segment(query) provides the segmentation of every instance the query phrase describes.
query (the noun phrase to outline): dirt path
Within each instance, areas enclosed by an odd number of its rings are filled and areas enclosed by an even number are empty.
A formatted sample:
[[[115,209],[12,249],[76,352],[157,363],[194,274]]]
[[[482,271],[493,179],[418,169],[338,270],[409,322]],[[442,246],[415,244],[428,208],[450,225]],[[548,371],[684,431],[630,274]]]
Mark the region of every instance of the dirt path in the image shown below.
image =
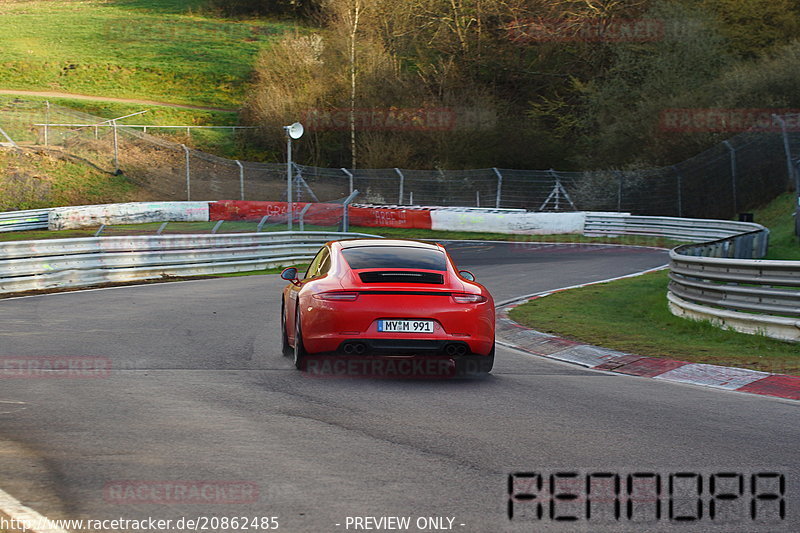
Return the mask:
[[[236,109],[231,109],[199,106],[185,105],[142,99],[135,99],[111,97],[105,97],[48,91],[36,91],[4,90],[0,89],[0,95],[31,96],[50,98],[65,98],[82,100],[125,103],[132,104],[162,106],[175,108],[222,112],[236,112]]]

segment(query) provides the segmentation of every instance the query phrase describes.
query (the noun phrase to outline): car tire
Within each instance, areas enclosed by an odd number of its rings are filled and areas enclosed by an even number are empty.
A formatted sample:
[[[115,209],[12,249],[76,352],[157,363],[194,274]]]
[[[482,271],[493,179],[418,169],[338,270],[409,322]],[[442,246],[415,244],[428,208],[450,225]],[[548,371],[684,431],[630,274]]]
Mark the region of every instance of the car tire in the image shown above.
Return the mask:
[[[456,367],[457,375],[462,376],[478,376],[485,375],[491,372],[493,368],[495,356],[495,346],[494,343],[489,354],[485,356],[474,355],[462,357],[456,361]]]
[[[293,350],[292,346],[289,344],[288,339],[286,319],[286,314],[285,303],[282,299],[281,312],[282,353],[282,356],[286,357],[292,354]]]
[[[293,362],[295,367],[299,370],[303,370],[305,366],[305,359],[307,355],[302,338],[302,334],[300,316],[299,310],[297,311],[295,322],[295,338],[293,354]]]

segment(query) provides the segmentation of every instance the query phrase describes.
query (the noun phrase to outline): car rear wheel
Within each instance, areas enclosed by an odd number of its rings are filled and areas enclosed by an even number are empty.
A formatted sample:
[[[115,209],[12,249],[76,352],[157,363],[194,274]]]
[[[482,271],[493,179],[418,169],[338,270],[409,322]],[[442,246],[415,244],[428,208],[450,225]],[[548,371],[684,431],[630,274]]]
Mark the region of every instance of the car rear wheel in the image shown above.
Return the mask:
[[[284,357],[290,355],[293,350],[291,346],[288,341],[287,327],[286,320],[286,313],[285,304],[282,300],[281,311],[281,322],[282,344],[282,354]]]
[[[299,310],[297,311],[295,322],[295,338],[293,356],[293,361],[296,368],[303,371],[307,354],[303,344]]]
[[[489,354],[485,356],[473,355],[460,358],[456,361],[457,374],[461,376],[469,376],[484,375],[490,373],[493,367],[495,356],[495,346],[494,344]]]

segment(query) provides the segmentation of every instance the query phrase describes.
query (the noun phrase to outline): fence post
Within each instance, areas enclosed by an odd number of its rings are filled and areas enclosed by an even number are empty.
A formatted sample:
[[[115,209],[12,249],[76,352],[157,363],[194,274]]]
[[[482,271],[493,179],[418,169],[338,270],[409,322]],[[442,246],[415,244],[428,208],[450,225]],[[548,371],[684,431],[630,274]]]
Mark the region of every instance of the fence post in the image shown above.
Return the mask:
[[[620,171],[614,171],[618,178],[618,193],[617,212],[620,213],[622,212],[621,205],[622,207],[622,202],[624,182],[624,174]]]
[[[353,178],[354,180],[353,174],[345,168],[341,168],[340,170],[348,176],[349,180],[349,194],[353,194],[354,190],[354,183]]]
[[[796,236],[800,237],[800,159],[797,162],[797,167],[795,170],[797,178],[796,193],[795,216],[795,226]]]
[[[732,194],[734,211],[734,214],[738,214],[737,182],[737,171],[736,150],[728,140],[722,142],[728,149],[730,153],[731,165]]]
[[[794,174],[794,167],[792,164],[792,157],[790,144],[786,122],[782,117],[776,114],[772,114],[773,118],[779,122],[781,126],[784,147],[787,163],[787,171],[788,173],[787,178],[791,186],[795,186],[797,185]]]
[[[355,190],[350,193],[350,195],[344,200],[343,205],[342,227],[341,231],[345,232],[349,231],[349,206],[358,195],[360,191]]]
[[[312,205],[311,203],[307,203],[301,211],[299,217],[299,229],[301,232],[304,231],[304,218],[306,213],[311,206]]]
[[[239,168],[240,190],[240,198],[243,202],[245,200],[244,183],[244,168],[241,162],[237,159],[235,161]]]
[[[494,167],[493,166],[493,170],[497,177],[497,182],[496,205],[495,209],[500,209],[501,206],[502,194],[503,177],[501,173],[498,168]]]
[[[115,174],[119,176],[120,172],[118,158],[118,133],[116,120],[112,120],[113,132],[114,157]]]
[[[678,217],[683,217],[682,202],[682,177],[676,165],[671,167],[675,174],[677,179],[677,201]]]
[[[399,176],[400,177],[399,192],[399,196],[398,205],[403,205],[404,187],[404,176],[402,172],[397,168],[393,168]]]
[[[190,168],[190,153],[188,147],[184,144],[180,144],[185,153],[185,165],[186,181],[186,185],[187,201],[191,201],[190,186],[191,177]]]
[[[44,139],[44,145],[48,147],[48,140],[49,142],[48,133],[48,125],[50,122],[50,106],[49,101],[45,101],[46,106],[45,113]]]

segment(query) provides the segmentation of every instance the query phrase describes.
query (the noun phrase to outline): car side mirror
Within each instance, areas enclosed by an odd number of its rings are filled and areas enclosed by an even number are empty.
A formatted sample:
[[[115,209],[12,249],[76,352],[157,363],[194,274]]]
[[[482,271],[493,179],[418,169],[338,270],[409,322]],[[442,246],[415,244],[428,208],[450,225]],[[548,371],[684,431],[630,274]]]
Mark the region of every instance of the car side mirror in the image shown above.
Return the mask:
[[[297,277],[298,271],[296,267],[290,267],[283,270],[281,274],[281,278],[285,280],[293,282],[297,281]]]
[[[467,270],[462,270],[458,272],[461,276],[469,281],[475,281],[475,278],[474,274]]]

